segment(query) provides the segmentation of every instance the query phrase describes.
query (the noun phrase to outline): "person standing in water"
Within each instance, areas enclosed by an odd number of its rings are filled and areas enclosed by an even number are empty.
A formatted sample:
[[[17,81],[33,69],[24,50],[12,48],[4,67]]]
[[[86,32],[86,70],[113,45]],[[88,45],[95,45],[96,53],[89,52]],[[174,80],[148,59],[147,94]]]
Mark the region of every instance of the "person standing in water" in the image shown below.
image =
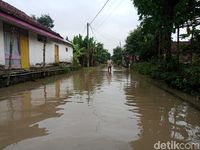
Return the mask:
[[[112,60],[110,59],[107,61],[108,73],[111,73],[112,65]]]

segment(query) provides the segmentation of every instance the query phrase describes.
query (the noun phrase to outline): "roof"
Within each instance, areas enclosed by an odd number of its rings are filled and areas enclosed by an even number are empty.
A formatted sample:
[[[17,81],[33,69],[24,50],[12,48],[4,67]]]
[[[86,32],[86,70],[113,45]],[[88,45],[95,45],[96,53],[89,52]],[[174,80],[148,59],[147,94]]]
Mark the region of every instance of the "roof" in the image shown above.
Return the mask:
[[[37,33],[47,37],[54,40],[61,42],[65,44],[67,44],[71,45],[72,44],[68,41],[65,41],[59,34],[44,26],[39,23],[22,11],[7,3],[1,0],[0,1],[0,19],[1,19],[7,22],[14,24],[18,26],[23,27],[29,30],[31,30]]]

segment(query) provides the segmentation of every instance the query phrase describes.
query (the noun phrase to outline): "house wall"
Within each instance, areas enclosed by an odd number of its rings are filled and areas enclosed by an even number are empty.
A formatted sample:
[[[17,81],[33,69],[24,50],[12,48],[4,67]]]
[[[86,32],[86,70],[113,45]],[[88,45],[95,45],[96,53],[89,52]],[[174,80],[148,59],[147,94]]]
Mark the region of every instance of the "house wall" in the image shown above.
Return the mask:
[[[37,64],[38,63],[42,64],[43,62],[43,43],[39,41],[38,42],[37,35],[37,34],[30,32],[29,33],[29,51],[30,65],[33,66]],[[48,41],[46,45],[45,60],[45,61],[47,64],[52,63],[54,63],[54,50],[53,43],[52,41]]]
[[[4,38],[3,27],[3,23],[0,19],[0,65],[5,65],[5,60],[4,47]]]
[[[46,45],[46,47],[45,60],[47,64],[51,64],[54,63],[54,49],[53,42],[52,41],[48,41]]]
[[[35,34],[31,32],[29,32],[29,56],[30,66],[32,66],[36,64],[37,63],[42,63],[43,61],[43,55],[42,51],[43,47],[43,43],[39,42],[37,39],[37,34]]]
[[[59,45],[59,61],[62,62],[72,62],[73,55],[73,51],[72,47],[62,44],[54,43],[55,44]],[[68,51],[65,50],[68,49]]]
[[[46,45],[46,49],[45,58],[46,63],[49,64],[55,63],[55,45],[58,45],[59,47],[59,61],[62,62],[72,62],[73,52],[73,51],[72,47],[62,44],[55,42],[53,42],[50,40],[49,39]],[[42,64],[43,60],[43,43],[37,40],[37,34],[30,32],[29,33],[29,51],[30,65],[33,66],[37,64],[38,63]],[[68,51],[66,51],[66,48],[68,48]]]

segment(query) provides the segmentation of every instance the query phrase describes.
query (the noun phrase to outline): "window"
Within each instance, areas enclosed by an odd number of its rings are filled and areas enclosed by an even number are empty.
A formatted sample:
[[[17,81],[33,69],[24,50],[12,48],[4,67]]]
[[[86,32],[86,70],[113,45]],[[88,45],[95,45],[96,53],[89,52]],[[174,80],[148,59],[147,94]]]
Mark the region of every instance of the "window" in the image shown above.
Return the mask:
[[[66,52],[68,52],[68,48],[66,46]]]
[[[11,68],[21,68],[21,60],[19,44],[19,29],[11,25],[3,23],[5,24],[3,24],[4,36],[4,44],[5,52],[4,50],[5,56],[5,65],[7,69],[9,66],[10,52],[10,45],[12,42],[12,49],[11,64]],[[12,30],[12,34],[11,32]]]

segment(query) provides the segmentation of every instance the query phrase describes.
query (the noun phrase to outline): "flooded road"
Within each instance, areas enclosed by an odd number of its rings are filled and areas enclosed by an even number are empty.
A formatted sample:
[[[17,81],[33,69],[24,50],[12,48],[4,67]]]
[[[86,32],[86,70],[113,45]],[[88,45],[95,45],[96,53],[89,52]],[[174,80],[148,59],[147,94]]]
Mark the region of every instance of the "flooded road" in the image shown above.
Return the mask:
[[[0,149],[11,150],[153,150],[156,142],[160,141],[165,142],[170,141],[174,141],[186,143],[200,143],[200,112],[184,102],[148,82],[145,77],[116,68],[113,71],[111,75],[107,73],[106,68],[91,68],[81,70],[72,74],[53,77],[35,82],[24,83],[0,90]]]

